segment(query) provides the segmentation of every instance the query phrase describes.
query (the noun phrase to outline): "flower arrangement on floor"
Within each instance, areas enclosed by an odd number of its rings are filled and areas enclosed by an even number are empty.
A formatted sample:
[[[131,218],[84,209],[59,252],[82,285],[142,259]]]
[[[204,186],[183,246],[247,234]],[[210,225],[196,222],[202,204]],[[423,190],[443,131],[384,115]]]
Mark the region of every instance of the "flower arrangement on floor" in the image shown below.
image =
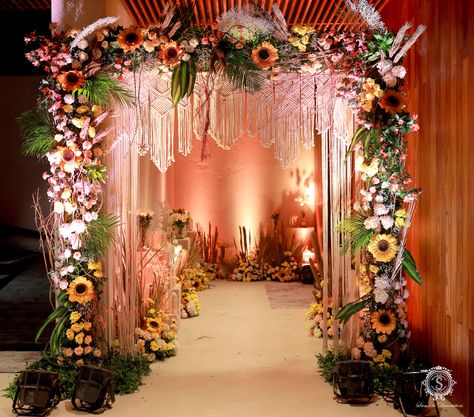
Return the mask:
[[[339,94],[349,100],[361,127],[354,136],[349,153],[355,150],[359,156],[363,185],[352,216],[341,225],[341,231],[350,237],[349,247],[360,250],[365,271],[361,269],[359,278],[369,290],[360,299],[343,307],[337,314],[338,320],[345,321],[354,313],[363,310],[363,343],[372,343],[379,354],[376,344],[392,350],[392,362],[396,356],[396,345],[405,350],[408,333],[404,300],[407,296],[402,268],[415,280],[420,281],[413,258],[405,247],[406,234],[419,190],[410,187],[411,179],[405,168],[407,134],[418,129],[415,116],[406,111],[405,71],[401,59],[425,28],[421,27],[407,41],[406,36],[409,25],[403,26],[396,36],[388,31],[378,15],[365,0],[347,3],[362,15],[369,27],[356,33],[331,31],[319,33],[298,26],[288,30],[281,11],[274,5],[274,16],[252,5],[226,12],[209,28],[191,28],[189,15],[174,8],[167,9],[164,22],[148,28],[114,26],[115,18],[105,18],[81,31],[53,32],[51,38],[29,34],[25,39],[31,50],[25,56],[34,65],[47,73],[41,83],[37,109],[25,113],[19,118],[26,135],[25,154],[47,159],[49,167],[42,177],[49,183],[48,196],[53,217],[43,221],[42,233],[50,237],[47,249],[52,257],[49,274],[58,303],[46,324],[55,322],[49,346],[51,356],[63,355],[63,348],[72,349],[71,362],[95,358],[94,316],[103,278],[98,268],[88,266],[100,264],[118,219],[106,214],[99,214],[107,168],[102,162],[103,150],[102,142],[108,132],[104,122],[111,113],[108,109],[111,97],[122,103],[131,103],[131,96],[118,81],[124,73],[138,70],[142,64],[154,65],[158,72],[172,72],[171,93],[174,104],[192,94],[197,72],[204,71],[211,77],[221,74],[239,90],[258,91],[269,78],[282,72],[335,73],[340,75]],[[188,221],[184,212],[176,215],[176,227],[179,233]],[[72,313],[80,314],[80,322],[71,322]],[[74,332],[74,339],[68,339],[67,330]],[[83,326],[91,322],[90,334]]]
[[[157,311],[155,308],[155,300],[149,298],[148,302],[149,308],[147,311],[147,315],[144,319],[144,325],[141,327],[137,327],[135,331],[137,338],[136,344],[135,344],[137,353],[141,354],[145,354],[150,362],[172,356],[176,354],[177,327],[175,319],[171,319],[167,322],[164,314],[161,310]]]
[[[310,308],[306,314],[306,318],[309,323],[309,327],[308,328],[310,336],[322,337],[323,327],[323,313],[324,309],[322,300],[320,300],[312,304]],[[332,301],[329,297],[328,301],[327,316],[327,322],[328,336],[332,338],[334,330],[332,326],[334,318],[333,315]]]
[[[198,316],[201,307],[197,292],[209,288],[209,279],[204,269],[199,264],[198,266],[185,268],[178,277],[178,281],[181,285],[181,318],[188,318]]]

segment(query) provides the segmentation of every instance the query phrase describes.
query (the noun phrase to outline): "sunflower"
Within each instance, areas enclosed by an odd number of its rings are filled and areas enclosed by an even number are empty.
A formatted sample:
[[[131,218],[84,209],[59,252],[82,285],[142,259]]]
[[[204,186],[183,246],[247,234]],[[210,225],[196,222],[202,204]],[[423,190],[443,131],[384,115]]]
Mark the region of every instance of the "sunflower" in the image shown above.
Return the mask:
[[[398,113],[403,110],[406,106],[406,96],[401,93],[396,91],[392,89],[387,89],[379,103],[382,108],[389,113],[394,114]]]
[[[290,275],[287,269],[283,268],[281,268],[276,274],[276,278],[281,282],[289,281],[290,277]]]
[[[57,79],[64,91],[72,91],[76,89],[81,87],[85,82],[85,78],[82,72],[75,70],[71,70],[66,72],[61,73],[57,78]]]
[[[129,28],[121,30],[117,39],[119,46],[126,52],[132,52],[136,50],[143,42],[143,37],[142,30],[135,26],[130,26]]]
[[[162,325],[161,321],[155,318],[147,318],[146,321],[147,326],[147,330],[151,331],[152,332],[159,332],[161,329],[161,325]]]
[[[91,281],[84,277],[78,277],[72,281],[69,286],[67,290],[69,297],[69,301],[73,302],[77,302],[83,304],[90,302],[94,297],[94,289],[93,285]]]
[[[269,42],[265,41],[257,48],[252,50],[252,54],[251,56],[254,63],[264,70],[269,68],[273,66],[278,59],[278,50]]]
[[[161,49],[158,55],[165,65],[173,64],[177,62],[182,54],[182,49],[175,41],[171,41],[165,43],[161,45]]]
[[[382,309],[376,311],[371,314],[371,319],[372,327],[377,333],[381,333],[389,335],[395,330],[396,326],[396,318],[393,312],[389,309],[385,310],[386,309]]]
[[[390,262],[395,257],[398,252],[399,248],[397,244],[398,242],[396,238],[391,235],[387,234],[379,234],[372,237],[368,245],[368,251],[372,254],[376,261],[383,262]]]

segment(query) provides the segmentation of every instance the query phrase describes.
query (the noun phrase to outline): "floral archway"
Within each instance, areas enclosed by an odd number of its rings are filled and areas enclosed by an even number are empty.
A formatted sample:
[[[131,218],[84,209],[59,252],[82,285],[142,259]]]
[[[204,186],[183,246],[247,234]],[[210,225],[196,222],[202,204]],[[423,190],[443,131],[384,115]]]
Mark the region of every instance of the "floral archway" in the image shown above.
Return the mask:
[[[395,363],[407,346],[409,333],[406,317],[406,276],[422,283],[414,261],[404,244],[419,190],[412,187],[410,176],[405,168],[407,134],[418,129],[415,116],[406,111],[405,70],[401,60],[425,28],[419,27],[411,37],[407,35],[408,23],[396,34],[389,32],[374,9],[364,0],[347,4],[365,19],[366,29],[356,32],[335,32],[317,33],[310,27],[287,27],[279,8],[274,6],[272,15],[255,7],[247,7],[226,12],[211,28],[190,28],[188,11],[170,7],[159,25],[147,28],[114,26],[115,18],[104,18],[80,31],[53,32],[50,38],[30,34],[25,40],[32,50],[26,54],[32,64],[45,69],[46,75],[41,84],[38,107],[19,117],[26,134],[25,153],[48,159],[51,168],[42,176],[49,183],[48,198],[51,204],[51,215],[42,217],[40,223],[49,255],[50,278],[57,300],[56,309],[45,324],[56,322],[48,348],[49,354],[72,366],[100,361],[103,348],[109,349],[116,338],[125,352],[134,347],[128,331],[122,335],[109,323],[107,343],[99,345],[102,326],[97,313],[99,297],[104,289],[104,270],[111,276],[133,273],[135,258],[123,250],[118,268],[102,264],[119,223],[128,224],[131,244],[135,243],[136,219],[123,211],[120,218],[103,209],[110,206],[110,198],[104,202],[104,183],[111,177],[117,183],[134,171],[125,160],[114,162],[115,173],[104,162],[118,145],[124,154],[133,148],[139,153],[151,152],[153,160],[160,170],[165,170],[173,160],[169,126],[180,123],[179,151],[186,154],[191,146],[193,130],[202,143],[202,158],[209,157],[206,142],[217,135],[213,104],[222,79],[236,92],[248,92],[243,105],[241,98],[234,100],[232,110],[259,106],[268,90],[275,110],[285,107],[275,99],[275,83],[282,79],[298,78],[296,86],[301,91],[302,80],[311,79],[312,87],[308,94],[314,105],[305,109],[305,117],[312,128],[299,130],[299,124],[280,140],[271,134],[263,138],[275,146],[275,153],[284,165],[291,163],[296,145],[314,146],[314,130],[319,127],[320,133],[334,132],[334,117],[326,118],[328,107],[333,116],[336,100],[345,100],[352,110],[358,129],[350,141],[340,144],[337,155],[327,150],[327,157],[334,156],[333,165],[340,164],[342,159],[353,160],[358,172],[356,197],[352,210],[341,220],[341,207],[350,205],[350,188],[338,196],[339,205],[328,207],[327,217],[333,215],[331,225],[338,225],[338,231],[328,231],[325,241],[333,256],[325,258],[325,269],[337,272],[337,285],[345,286],[343,269],[351,269],[351,256],[357,253],[359,300],[335,298],[338,314],[332,324],[334,333],[357,312],[361,318],[359,336],[352,347],[353,358],[368,358],[379,364]],[[151,143],[142,104],[140,74],[146,71],[149,77],[161,77],[170,95],[166,115],[171,121],[162,121],[157,139]],[[112,133],[111,112],[119,103],[130,106],[134,134],[126,140]],[[325,334],[328,326],[327,313],[328,290],[326,278],[323,317]],[[223,133],[220,137],[222,148],[236,138]],[[122,291],[125,298],[136,291],[133,286]],[[134,189],[129,187],[127,195],[114,195],[115,200],[127,198]],[[337,253],[345,257],[344,265],[336,265]],[[127,305],[133,309],[137,300],[132,296]],[[117,310],[113,296],[107,308]],[[282,123],[291,123],[291,117],[282,117]],[[330,91],[329,102],[320,100]],[[137,179],[132,176],[126,179],[129,185]],[[340,286],[333,287],[333,292],[340,292]],[[263,132],[267,126],[256,124]],[[189,119],[197,119],[197,127]]]

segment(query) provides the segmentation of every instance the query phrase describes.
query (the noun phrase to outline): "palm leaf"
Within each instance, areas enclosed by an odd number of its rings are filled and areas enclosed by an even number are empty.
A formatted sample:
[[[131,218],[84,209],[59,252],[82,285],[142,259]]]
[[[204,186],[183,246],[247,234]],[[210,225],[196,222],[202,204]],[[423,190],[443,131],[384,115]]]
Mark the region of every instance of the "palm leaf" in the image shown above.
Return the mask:
[[[101,258],[105,255],[105,251],[108,245],[112,243],[115,239],[114,229],[118,226],[119,222],[118,217],[114,215],[108,214],[97,217],[99,218],[88,223],[87,232],[84,243],[84,251],[90,256],[94,258]]]
[[[361,310],[366,307],[371,298],[369,294],[368,294],[356,301],[348,303],[339,310],[335,318],[343,323],[343,324],[347,322],[353,315]]]
[[[83,95],[94,104],[102,106],[109,106],[111,98],[112,99],[122,105],[128,106],[133,103],[133,97],[130,92],[123,87],[119,80],[110,76],[110,75],[104,72],[99,72],[87,79],[82,87],[73,91],[73,95]]]
[[[374,234],[374,230],[366,229],[364,224],[365,218],[362,214],[356,212],[356,214],[343,220],[337,227],[337,230],[342,233],[346,233],[349,235],[344,245],[344,250],[346,253],[350,246],[354,251],[366,247]]]
[[[250,58],[244,51],[240,50],[232,51],[226,54],[225,59],[225,65],[221,69],[228,81],[238,89],[242,91],[255,92],[261,89],[265,81],[265,79],[261,70]]]
[[[402,260],[403,267],[408,275],[418,284],[421,285],[422,283],[422,278],[418,270],[417,269],[416,263],[411,253],[405,247],[403,255],[403,262]]]
[[[35,337],[35,342],[37,343],[41,335],[48,325],[57,320],[62,320],[66,313],[67,313],[69,306],[69,302],[67,301],[58,306],[48,317],[38,331]],[[56,330],[57,325],[57,321],[55,328]]]
[[[17,119],[18,122],[25,136],[25,141],[23,145],[23,154],[27,156],[35,156],[42,159],[48,152],[52,150],[54,143],[54,136],[55,132],[50,115],[46,108],[39,107],[39,108],[28,110],[22,113]]]

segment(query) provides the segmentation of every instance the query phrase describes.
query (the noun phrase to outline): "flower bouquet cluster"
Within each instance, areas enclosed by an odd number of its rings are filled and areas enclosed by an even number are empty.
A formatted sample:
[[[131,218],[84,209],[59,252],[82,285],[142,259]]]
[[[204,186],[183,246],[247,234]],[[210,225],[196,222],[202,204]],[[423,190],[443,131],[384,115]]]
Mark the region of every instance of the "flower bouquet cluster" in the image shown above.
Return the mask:
[[[171,319],[169,323],[166,322],[163,311],[158,311],[153,307],[155,303],[153,299],[149,299],[150,307],[147,312],[147,316],[143,318],[143,327],[136,327],[135,332],[137,339],[135,346],[137,354],[145,354],[150,362],[159,359],[163,359],[170,356],[174,356],[176,352],[177,327],[175,319]]]
[[[323,313],[324,309],[322,299],[316,303],[313,303],[310,308],[306,314],[306,318],[309,323],[309,332],[311,336],[322,337],[323,325]],[[328,301],[327,316],[327,324],[328,336],[332,338],[334,330],[332,326],[334,322],[332,301],[330,297]]]
[[[146,235],[149,228],[154,215],[154,211],[147,210],[143,210],[139,212],[138,217],[138,223],[140,231],[141,241],[142,248],[144,245],[145,247],[146,239]]]
[[[170,215],[169,220],[173,228],[176,232],[178,237],[182,237],[183,229],[190,224],[191,217],[189,212],[182,209],[174,209]]]
[[[198,315],[201,308],[197,292],[209,288],[209,279],[204,269],[199,264],[198,266],[185,268],[179,276],[178,279],[181,285],[181,304],[182,308],[181,313],[182,318],[194,317]]]
[[[198,316],[201,308],[199,298],[194,288],[189,288],[182,290],[181,297],[181,304],[182,308],[181,313],[181,318],[189,318]]]

